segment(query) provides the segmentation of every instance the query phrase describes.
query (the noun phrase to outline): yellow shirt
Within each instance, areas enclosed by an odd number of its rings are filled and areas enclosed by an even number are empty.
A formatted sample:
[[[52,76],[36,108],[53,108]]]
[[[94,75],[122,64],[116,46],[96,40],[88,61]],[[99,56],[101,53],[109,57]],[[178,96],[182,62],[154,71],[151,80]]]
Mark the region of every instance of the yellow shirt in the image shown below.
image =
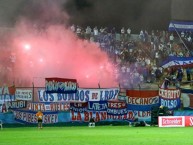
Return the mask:
[[[40,111],[39,110],[36,114],[36,115],[38,118],[38,120],[42,120],[43,116],[43,113]]]

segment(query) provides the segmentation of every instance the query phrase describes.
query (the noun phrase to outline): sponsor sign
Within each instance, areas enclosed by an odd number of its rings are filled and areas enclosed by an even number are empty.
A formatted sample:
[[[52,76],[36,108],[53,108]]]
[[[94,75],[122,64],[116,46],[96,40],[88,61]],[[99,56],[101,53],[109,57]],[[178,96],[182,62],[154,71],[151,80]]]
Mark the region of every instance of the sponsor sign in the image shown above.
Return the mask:
[[[183,116],[159,116],[158,121],[158,126],[161,127],[185,127],[185,117]]]
[[[193,116],[185,116],[185,126],[193,126]]]

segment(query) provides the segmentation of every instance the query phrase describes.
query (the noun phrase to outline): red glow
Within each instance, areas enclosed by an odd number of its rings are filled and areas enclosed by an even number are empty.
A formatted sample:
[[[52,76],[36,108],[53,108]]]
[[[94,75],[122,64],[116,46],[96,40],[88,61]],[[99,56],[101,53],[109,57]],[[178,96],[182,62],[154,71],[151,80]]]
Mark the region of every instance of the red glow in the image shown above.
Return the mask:
[[[22,24],[23,25],[18,25],[16,29],[19,29],[20,33],[20,37],[14,37],[13,46],[15,48],[16,54],[15,71],[14,69],[16,79],[28,80],[28,82],[37,81],[33,78],[41,78],[41,83],[39,80],[36,86],[44,86],[44,77],[56,77],[77,79],[80,87],[98,87],[99,81],[101,87],[113,87],[118,86],[114,79],[113,66],[108,60],[108,57],[106,53],[101,51],[99,47],[95,43],[91,43],[85,40],[81,40],[76,37],[75,34],[70,31],[63,26],[57,25],[50,26],[47,30],[46,33],[40,34],[35,33],[32,29],[28,29],[30,26]],[[27,53],[23,53],[20,48],[21,41],[29,42],[24,45],[24,49],[31,50]]]
[[[26,50],[30,50],[31,48],[32,47],[28,44],[25,44],[24,47]]]
[[[14,70],[14,79],[15,85],[22,86],[31,85],[33,81],[35,86],[45,86],[45,77],[57,77],[66,78],[77,79],[78,83],[80,87],[98,87],[99,81],[101,87],[113,87],[118,86],[115,80],[113,69],[114,70],[113,64],[109,63],[109,59],[106,53],[101,51],[101,49],[95,43],[91,43],[85,40],[79,39],[76,36],[76,35],[67,28],[64,23],[68,23],[68,15],[61,8],[61,4],[54,1],[49,1],[49,3],[38,3],[38,7],[42,4],[41,14],[36,21],[30,20],[30,18],[26,18],[21,16],[17,21],[17,25],[15,26],[14,31],[10,36],[9,41],[12,49],[15,53]],[[63,24],[57,24],[58,20],[63,21]],[[34,6],[34,11],[36,10]]]

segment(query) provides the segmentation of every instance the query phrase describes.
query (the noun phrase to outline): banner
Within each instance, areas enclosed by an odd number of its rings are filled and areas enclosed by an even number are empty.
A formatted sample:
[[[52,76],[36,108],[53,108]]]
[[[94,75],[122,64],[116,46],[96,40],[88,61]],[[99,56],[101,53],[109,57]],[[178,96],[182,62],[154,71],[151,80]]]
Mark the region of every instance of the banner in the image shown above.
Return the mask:
[[[112,100],[116,99],[119,92],[119,88],[100,89],[80,89],[80,87],[77,91],[77,93],[70,94],[52,93],[46,93],[46,91],[42,89],[40,90],[38,90],[38,97],[40,102],[70,102],[82,102],[95,101],[99,101]]]
[[[148,121],[151,120],[151,108],[154,106],[159,106],[159,100],[158,91],[156,90],[127,90],[127,94],[128,100],[127,108],[128,110],[132,110],[134,113],[135,118],[138,118],[140,120],[144,120]]]
[[[186,31],[191,32],[189,31],[193,31],[193,22],[183,21],[171,21],[169,25],[169,31],[184,31],[185,32]]]
[[[88,102],[88,111],[94,111],[92,112],[101,111],[107,111],[107,101],[90,101],[92,102]]]
[[[5,102],[7,108],[9,109],[13,109],[26,108],[27,104],[27,101],[19,100],[21,101],[11,101]]]
[[[181,95],[182,101],[181,99],[184,109],[189,109],[187,110],[191,109],[192,111],[193,107],[193,90],[189,89],[181,89]]]
[[[45,78],[46,83],[45,84],[45,89],[47,93],[62,93],[66,94],[71,93],[76,93],[77,89],[77,80],[75,79],[58,78],[57,78]]]
[[[70,103],[70,109],[71,111],[83,113],[83,112],[87,111],[88,103],[89,102],[84,102],[86,103]]]
[[[159,93],[160,99],[159,97],[160,106],[163,106],[168,107],[169,110],[174,110],[180,108],[181,100],[180,102],[180,97],[181,93],[179,89],[165,89],[159,88]]]
[[[108,103],[107,114],[110,115],[124,115],[128,113],[127,109],[127,105],[126,102],[122,102],[118,101],[120,102],[116,101],[108,101],[107,105]]]
[[[127,92],[128,98],[128,110],[146,111],[150,111],[152,106],[158,106],[159,104],[159,98],[158,93],[157,91],[145,90],[130,90]]]
[[[133,115],[134,115],[132,111],[128,111],[127,114],[121,115],[108,115],[106,111],[102,112],[104,111],[94,112],[88,112],[86,111],[82,113],[78,112],[71,111],[70,114],[71,121],[85,122],[89,122],[90,118],[94,118],[95,122],[104,121],[122,121],[126,120],[129,121],[133,120]]]
[[[54,102],[50,103],[46,103],[32,102],[28,102],[27,107],[28,110],[35,111],[41,110],[42,111],[69,111],[70,109],[70,103],[66,102],[60,102],[52,103]]]
[[[0,87],[0,101],[15,101],[15,87],[10,87],[4,86],[6,87]]]
[[[29,90],[25,89],[16,89],[15,94],[15,99],[18,100],[22,100],[31,101],[32,99],[32,89]]]
[[[26,123],[33,124],[38,123],[36,115],[37,112],[30,111],[20,110],[14,110],[14,115],[15,121],[19,122],[20,123]],[[46,124],[51,124],[58,123],[58,113],[56,112],[43,112],[44,116],[43,114],[43,123]]]
[[[3,102],[8,101],[15,101],[16,99],[15,100],[15,95],[11,95],[3,94],[5,95],[0,95],[0,101],[5,101]]]
[[[0,87],[0,95],[6,95],[4,94],[9,95],[14,95],[15,93],[15,87],[13,86],[9,87],[7,86],[3,86],[5,87]]]
[[[164,68],[173,67],[191,67],[193,64],[193,57],[180,57],[174,56],[170,56],[162,63],[162,67]]]

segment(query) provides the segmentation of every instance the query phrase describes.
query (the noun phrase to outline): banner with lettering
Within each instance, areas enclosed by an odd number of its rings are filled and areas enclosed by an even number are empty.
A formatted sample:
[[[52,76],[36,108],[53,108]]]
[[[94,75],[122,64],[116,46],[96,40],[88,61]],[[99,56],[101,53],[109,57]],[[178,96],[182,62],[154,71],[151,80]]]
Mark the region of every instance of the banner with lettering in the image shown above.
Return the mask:
[[[32,111],[20,110],[14,110],[14,115],[15,121],[19,122],[20,123],[25,123],[34,124],[38,123],[36,115],[37,112]],[[44,116],[43,114],[43,123],[46,124],[51,124],[58,123],[58,112],[43,112]]]
[[[107,114],[110,115],[115,115],[117,116],[122,115],[120,116],[125,115],[128,113],[127,106],[126,102],[116,101],[108,101],[107,105],[108,103]]]
[[[79,102],[81,103],[70,103],[70,110],[75,112],[79,112],[82,113],[88,110],[87,107],[88,109],[88,102],[83,102],[85,103]]]
[[[88,105],[88,111],[98,112],[99,111],[107,111],[107,101],[92,101],[90,102],[89,100]]]
[[[5,102],[7,109],[15,109],[26,108],[27,104],[27,101],[19,100],[17,101],[9,101]]]
[[[127,90],[126,95],[127,93],[128,101],[127,108],[128,110],[132,110],[134,113],[135,118],[138,118],[140,120],[150,120],[151,118],[151,108],[154,106],[158,106],[159,104],[159,100],[158,91],[154,90]]]
[[[16,101],[17,100],[22,100],[31,101],[32,99],[32,89],[16,89],[15,94]]]
[[[15,87],[11,87],[3,86],[5,87],[0,87],[0,101],[15,101]]]
[[[0,95],[6,95],[4,94],[10,95],[14,95],[15,93],[15,87],[13,86],[9,87],[7,86],[3,86],[5,87],[0,87]]]
[[[76,93],[77,89],[77,80],[75,79],[59,78],[55,78],[55,77],[53,78],[45,78],[45,89],[47,93],[62,93],[67,94],[72,93]]]
[[[84,89],[78,88],[77,92],[72,94],[53,93],[45,93],[47,92],[43,89],[38,90],[38,97],[40,102],[70,102],[80,102],[97,101],[101,101],[112,100],[116,99],[119,92],[119,88],[115,88],[101,89]]]
[[[168,107],[169,110],[174,110],[178,108],[180,108],[181,100],[180,102],[180,97],[181,93],[179,89],[165,89],[159,88],[159,95],[160,99],[159,97],[160,106],[163,106]]]
[[[173,32],[180,31],[181,32],[182,31],[187,32],[185,31],[191,32],[189,31],[193,31],[193,22],[189,21],[171,21],[169,24],[169,28],[168,26],[169,31],[175,31]]]
[[[74,121],[79,122],[89,122],[90,118],[94,118],[95,122],[106,121],[132,121],[134,116],[133,117],[134,113],[132,111],[128,111],[127,114],[121,115],[108,115],[107,111],[103,111],[91,112],[86,111],[82,113],[78,112],[70,111],[70,119],[73,123]]]
[[[38,102],[28,102],[27,107],[28,110],[33,111],[39,111],[37,110],[46,111],[69,111],[70,109],[70,103],[68,102],[46,102],[48,103],[42,102],[44,103]]]
[[[147,111],[151,110],[151,107],[156,106],[160,105],[159,104],[159,99],[158,92],[153,90],[154,91],[148,90],[130,90],[127,92],[128,98],[128,109],[131,110],[143,111]]]

